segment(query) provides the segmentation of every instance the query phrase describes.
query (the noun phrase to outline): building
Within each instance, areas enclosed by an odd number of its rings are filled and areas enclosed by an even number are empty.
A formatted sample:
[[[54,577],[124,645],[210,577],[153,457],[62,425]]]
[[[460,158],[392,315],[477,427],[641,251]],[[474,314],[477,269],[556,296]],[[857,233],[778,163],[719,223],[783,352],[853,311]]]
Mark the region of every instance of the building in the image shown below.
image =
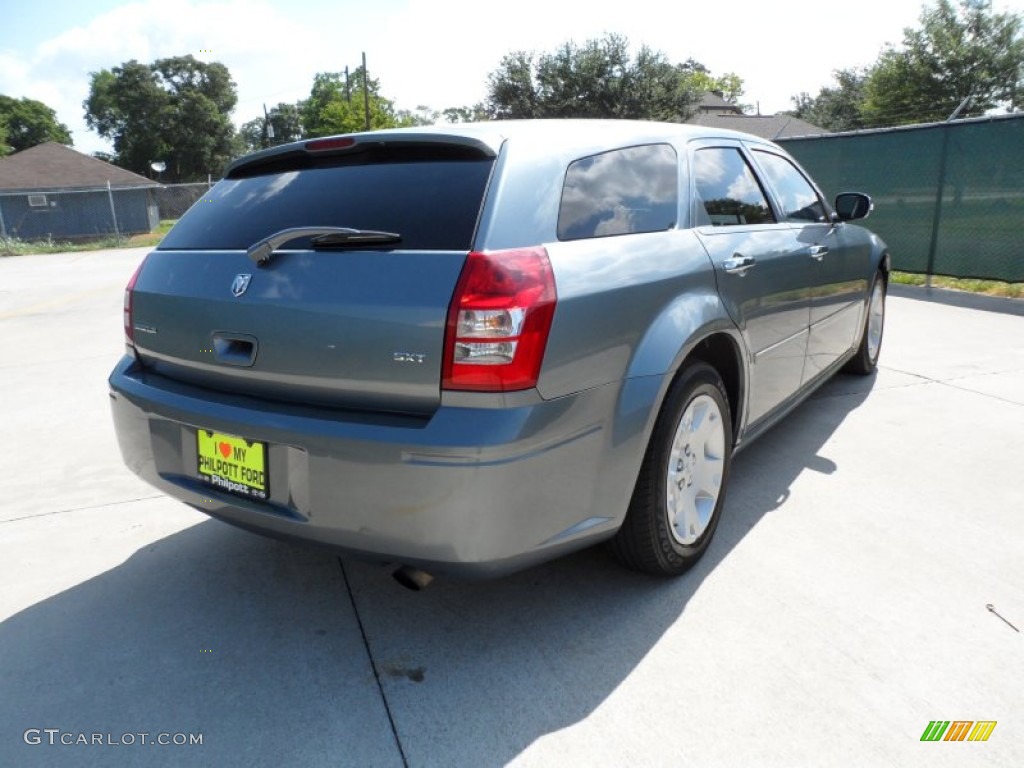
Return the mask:
[[[776,115],[744,114],[739,107],[726,101],[721,92],[706,92],[698,105],[697,111],[686,123],[739,131],[772,140],[803,136],[828,134],[828,131],[798,118],[782,114]]]
[[[0,159],[0,236],[29,240],[82,240],[118,234],[132,234],[152,231],[160,221],[154,194],[157,184],[147,178],[81,153],[55,142],[47,142]]]

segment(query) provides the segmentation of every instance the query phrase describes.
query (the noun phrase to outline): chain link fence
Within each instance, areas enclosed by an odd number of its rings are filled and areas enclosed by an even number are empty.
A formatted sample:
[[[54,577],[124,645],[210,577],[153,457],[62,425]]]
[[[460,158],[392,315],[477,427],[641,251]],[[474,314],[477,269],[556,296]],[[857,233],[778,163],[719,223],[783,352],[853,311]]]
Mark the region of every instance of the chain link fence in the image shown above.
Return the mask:
[[[215,182],[211,179],[207,182],[162,185],[154,190],[154,194],[159,212],[159,219],[164,220],[174,220],[180,218],[192,205],[206,194]]]
[[[872,196],[876,208],[866,224],[889,244],[894,269],[925,274],[1024,282],[1024,244],[1020,235],[1024,227],[1024,113],[937,124],[778,140],[807,170],[831,198],[840,191],[862,191]]]
[[[61,188],[0,192],[0,239],[28,242],[76,242],[124,237],[154,231],[161,220],[177,219],[212,187],[212,181],[190,184],[115,186],[88,188]]]

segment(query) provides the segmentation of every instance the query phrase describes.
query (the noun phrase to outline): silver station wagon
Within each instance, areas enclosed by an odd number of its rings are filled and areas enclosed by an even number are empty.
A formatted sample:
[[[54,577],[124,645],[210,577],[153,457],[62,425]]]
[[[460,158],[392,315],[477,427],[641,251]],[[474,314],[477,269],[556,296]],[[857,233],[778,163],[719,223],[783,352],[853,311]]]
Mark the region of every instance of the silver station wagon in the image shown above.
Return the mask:
[[[126,287],[124,309],[126,353],[109,378],[113,418],[125,463],[149,483],[206,514],[252,531],[396,564],[399,581],[421,585],[431,573],[496,576],[606,540],[625,566],[664,575],[681,574],[706,551],[723,510],[731,457],[841,368],[868,375],[875,369],[882,337],[889,256],[881,239],[849,221],[867,216],[872,201],[861,193],[840,194],[831,206],[804,171],[777,145],[745,134],[683,125],[619,121],[523,121],[394,130],[317,139],[281,146],[239,159],[146,258]]]

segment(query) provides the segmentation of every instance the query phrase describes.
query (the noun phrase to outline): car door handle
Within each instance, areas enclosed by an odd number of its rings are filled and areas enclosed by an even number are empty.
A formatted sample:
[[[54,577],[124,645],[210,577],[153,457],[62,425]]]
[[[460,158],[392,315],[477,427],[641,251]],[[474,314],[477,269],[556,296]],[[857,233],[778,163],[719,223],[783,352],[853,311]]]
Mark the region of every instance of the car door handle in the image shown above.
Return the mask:
[[[723,260],[723,268],[725,272],[732,274],[745,275],[747,271],[754,267],[756,263],[754,258],[736,253],[732,258]]]
[[[829,248],[827,246],[819,245],[809,246],[808,252],[810,256],[816,260],[821,261],[825,255],[829,252]]]

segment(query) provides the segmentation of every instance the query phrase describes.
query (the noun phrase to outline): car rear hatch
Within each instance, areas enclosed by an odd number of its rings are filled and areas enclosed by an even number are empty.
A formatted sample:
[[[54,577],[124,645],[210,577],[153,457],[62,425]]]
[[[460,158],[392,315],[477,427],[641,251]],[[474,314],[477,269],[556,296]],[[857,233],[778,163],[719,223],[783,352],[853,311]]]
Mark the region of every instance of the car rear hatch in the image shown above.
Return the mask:
[[[495,158],[495,149],[475,139],[430,134],[411,136],[396,132],[389,138],[359,136],[309,141],[254,156],[234,164],[221,182],[187,212],[144,263],[131,294],[131,328],[138,359],[147,368],[164,376],[199,386],[280,401],[354,409],[429,414],[439,405],[442,355],[447,310],[472,241]],[[281,235],[279,247],[252,248],[275,234],[299,227],[307,232]]]

